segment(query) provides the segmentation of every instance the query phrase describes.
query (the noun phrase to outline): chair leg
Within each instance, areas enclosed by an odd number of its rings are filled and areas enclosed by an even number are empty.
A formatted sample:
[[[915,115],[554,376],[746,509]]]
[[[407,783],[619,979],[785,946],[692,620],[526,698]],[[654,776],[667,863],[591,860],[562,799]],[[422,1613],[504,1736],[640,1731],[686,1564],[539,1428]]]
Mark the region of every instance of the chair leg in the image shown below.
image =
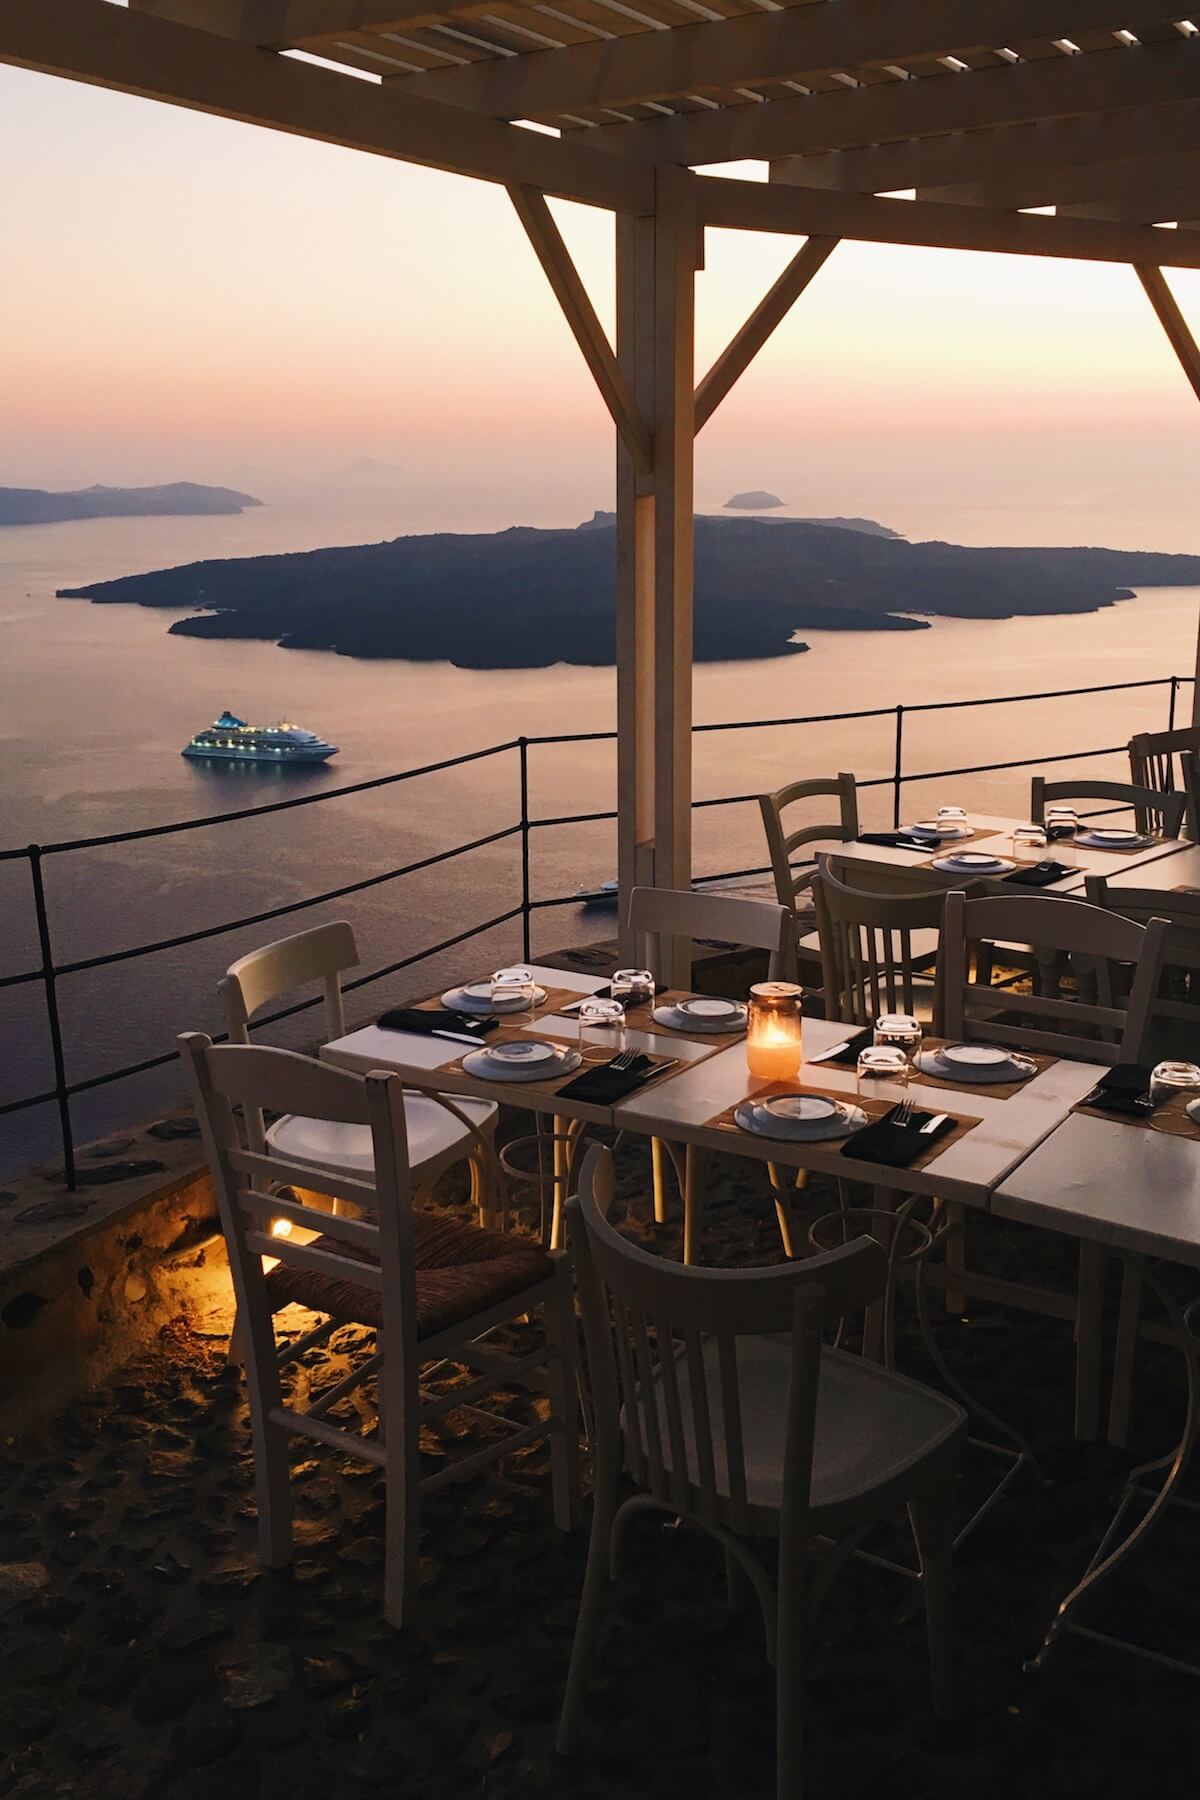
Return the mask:
[[[1075,1334],[1076,1348],[1075,1433],[1077,1440],[1094,1442],[1099,1432],[1102,1343],[1102,1312],[1105,1253],[1101,1246],[1088,1242],[1080,1242]]]
[[[956,1272],[964,1279],[967,1273],[965,1211],[961,1204],[953,1203],[947,1208],[950,1231],[946,1241],[946,1268],[948,1274]],[[966,1296],[963,1289],[948,1285],[945,1291],[945,1309],[948,1315],[960,1317],[966,1310]]]
[[[548,1365],[547,1385],[552,1412],[560,1422],[550,1439],[553,1509],[555,1525],[562,1531],[574,1531],[579,1523],[580,1494],[579,1471],[579,1417],[577,1387],[578,1361],[578,1329],[576,1321],[571,1264],[565,1257],[557,1265],[554,1288],[544,1307],[546,1341],[552,1355]]]
[[[595,1495],[586,1571],[556,1740],[556,1749],[560,1755],[571,1755],[576,1749],[610,1583],[609,1547],[616,1506],[614,1493],[598,1489]]]
[[[783,1250],[788,1259],[796,1259],[796,1226],[790,1200],[790,1191],[794,1184],[789,1178],[793,1172],[771,1162],[767,1167],[774,1195],[774,1199]]]
[[[401,1356],[385,1357],[378,1380],[379,1406],[384,1433],[386,1493],[385,1540],[384,1615],[389,1625],[399,1630],[409,1623],[417,1598],[420,1524],[419,1401],[415,1367],[409,1382]]]
[[[685,1264],[694,1263],[699,1239],[703,1199],[703,1189],[708,1153],[697,1146],[688,1144],[685,1155],[683,1260]]]
[[[804,1568],[794,1571],[789,1580],[781,1567],[775,1649],[776,1695],[776,1800],[803,1800],[804,1774],[803,1765],[804,1685],[809,1624]]]
[[[947,1719],[953,1714],[953,1641],[951,1625],[951,1593],[955,1522],[955,1486],[947,1471],[946,1478],[909,1503],[909,1515],[920,1564],[925,1607],[934,1711],[938,1718]]]
[[[665,1225],[667,1216],[666,1203],[666,1180],[665,1176],[666,1148],[662,1139],[652,1137],[651,1146],[654,1220],[657,1225]]]
[[[1143,1284],[1144,1258],[1131,1254],[1124,1258],[1119,1317],[1116,1337],[1114,1369],[1111,1388],[1108,1433],[1109,1444],[1118,1448],[1127,1448],[1131,1422],[1134,1376]]]

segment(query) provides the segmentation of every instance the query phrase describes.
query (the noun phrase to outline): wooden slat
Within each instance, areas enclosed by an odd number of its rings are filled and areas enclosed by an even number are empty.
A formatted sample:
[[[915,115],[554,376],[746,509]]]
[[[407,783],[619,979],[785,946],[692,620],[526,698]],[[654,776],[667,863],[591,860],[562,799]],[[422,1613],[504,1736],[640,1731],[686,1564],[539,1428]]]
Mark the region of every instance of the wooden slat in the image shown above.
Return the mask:
[[[257,46],[279,48],[309,45],[326,54],[329,40],[374,31],[404,31],[449,16],[469,16],[489,10],[485,0],[129,0],[133,9]]]
[[[903,81],[758,105],[746,104],[688,116],[606,128],[604,139],[614,151],[640,159],[689,165],[830,151],[908,138],[1163,103],[1200,96],[1200,41],[1179,39],[1178,43],[1073,56],[971,73]]]
[[[1010,208],[1103,201],[1115,206],[1153,204],[1157,194],[1191,194],[1193,207],[1200,203],[1200,157],[1195,149],[1184,152],[1146,154],[1081,164],[1011,171],[989,180],[953,186],[918,188],[917,198],[953,204],[971,204]],[[1200,144],[1200,115],[1192,131]]]
[[[420,100],[401,101],[392,89],[248,47],[201,31],[95,0],[38,0],[37,7],[6,0],[0,6],[0,61],[356,149],[506,184],[523,183],[592,205],[653,211],[653,182],[649,173],[585,147]]]
[[[1159,267],[1139,264],[1136,272],[1143,286],[1185,374],[1200,400],[1200,349]]]
[[[442,73],[405,82],[411,90],[504,118],[521,118],[686,94],[795,80],[813,86],[821,72],[850,71],[867,82],[881,79],[881,66],[955,54],[964,60],[997,61],[977,53],[1027,34],[1042,34],[1049,17],[1057,35],[1078,40],[1098,25],[1112,30],[1162,18],[1163,0],[1029,0],[853,0],[852,4],[806,4],[715,22],[690,22],[671,32],[649,30],[627,36],[617,43],[582,45],[569,52]],[[1062,56],[1047,43],[1048,54]]]

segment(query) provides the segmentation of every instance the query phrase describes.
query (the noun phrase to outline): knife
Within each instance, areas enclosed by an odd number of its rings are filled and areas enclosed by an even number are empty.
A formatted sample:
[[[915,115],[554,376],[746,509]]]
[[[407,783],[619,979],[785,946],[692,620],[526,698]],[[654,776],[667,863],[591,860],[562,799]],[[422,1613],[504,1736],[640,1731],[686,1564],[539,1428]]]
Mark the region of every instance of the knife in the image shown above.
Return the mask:
[[[930,1135],[949,1119],[950,1115],[943,1113],[934,1115],[919,1128],[919,1135]]]
[[[480,1035],[455,1032],[448,1029],[436,1028],[427,1034],[429,1036],[475,1047],[487,1047]]]

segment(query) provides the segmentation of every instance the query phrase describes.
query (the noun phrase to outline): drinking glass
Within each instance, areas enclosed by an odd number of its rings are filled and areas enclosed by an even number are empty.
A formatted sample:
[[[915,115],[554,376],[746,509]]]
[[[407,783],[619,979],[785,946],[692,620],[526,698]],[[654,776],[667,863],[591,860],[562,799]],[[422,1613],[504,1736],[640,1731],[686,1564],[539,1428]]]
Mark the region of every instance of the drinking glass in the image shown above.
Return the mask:
[[[1040,861],[1047,846],[1047,831],[1037,824],[1018,825],[1013,832],[1013,852],[1016,860]]]
[[[1064,838],[1074,838],[1079,828],[1078,815],[1074,809],[1067,806],[1053,805],[1046,808],[1045,815],[1045,827],[1047,839],[1051,841]]]
[[[623,969],[615,971],[610,984],[611,999],[621,1002],[624,1008],[646,1004],[653,1000],[655,985],[653,974],[647,970]]]
[[[1200,1088],[1200,1066],[1184,1061],[1166,1060],[1155,1066],[1151,1074],[1150,1095],[1152,1104],[1157,1105],[1168,1099],[1175,1093]]]
[[[939,824],[948,828],[960,829],[967,826],[967,815],[965,809],[959,806],[944,806],[938,808],[936,817]]]
[[[877,1019],[874,1028],[873,1041],[874,1047],[891,1046],[898,1047],[909,1060],[919,1051],[924,1030],[915,1016],[896,1013],[883,1015]]]
[[[866,1047],[860,1052],[857,1063],[857,1080],[860,1088],[877,1080],[906,1083],[909,1075],[909,1065],[904,1050],[897,1045],[887,1044],[883,1045],[875,1044]]]
[[[605,1062],[622,1050],[625,1042],[625,1012],[620,1000],[594,997],[586,998],[580,1005],[578,1014],[579,1026],[578,1048],[582,1059],[585,1063]]]
[[[536,983],[532,973],[527,967],[501,969],[492,975],[490,986],[492,1007],[510,1011],[522,1010],[533,1007],[536,992]]]

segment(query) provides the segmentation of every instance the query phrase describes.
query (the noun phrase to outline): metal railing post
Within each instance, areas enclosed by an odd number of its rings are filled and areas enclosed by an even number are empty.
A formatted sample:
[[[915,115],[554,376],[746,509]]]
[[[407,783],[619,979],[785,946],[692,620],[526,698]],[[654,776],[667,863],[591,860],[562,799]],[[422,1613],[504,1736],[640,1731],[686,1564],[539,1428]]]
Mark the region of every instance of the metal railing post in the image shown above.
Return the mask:
[[[70,1192],[76,1189],[76,1167],[63,1044],[56,989],[57,972],[54,964],[42,869],[42,851],[39,845],[29,845],[28,854],[42,966],[41,973],[44,987],[55,1079],[55,1096],[58,1108],[63,1148],[66,1185]]]
[[[1180,678],[1176,675],[1172,675],[1170,679],[1170,688],[1168,722],[1167,730],[1171,731],[1175,730],[1177,697]]]
[[[522,921],[522,956],[527,963],[531,958],[530,834],[528,764],[528,739],[522,735],[518,741],[520,791],[520,823],[522,878],[521,915]]]
[[[904,706],[899,702],[895,708],[896,720],[893,783],[893,825],[897,830],[901,825],[903,770],[903,728]]]

